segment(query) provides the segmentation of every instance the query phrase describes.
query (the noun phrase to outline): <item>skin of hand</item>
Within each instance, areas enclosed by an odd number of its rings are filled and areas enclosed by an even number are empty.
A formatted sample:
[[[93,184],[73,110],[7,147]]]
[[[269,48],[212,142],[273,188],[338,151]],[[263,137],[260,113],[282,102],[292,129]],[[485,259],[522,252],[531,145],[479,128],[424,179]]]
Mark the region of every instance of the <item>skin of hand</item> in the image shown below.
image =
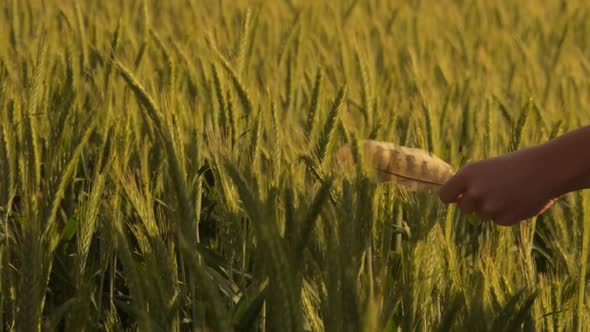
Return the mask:
[[[476,213],[483,220],[493,220],[497,225],[510,226],[543,213],[560,196],[568,192],[590,187],[590,125],[567,134],[547,143],[527,148],[496,157],[468,164],[460,170],[439,189],[439,197],[445,203],[456,203],[464,213]]]

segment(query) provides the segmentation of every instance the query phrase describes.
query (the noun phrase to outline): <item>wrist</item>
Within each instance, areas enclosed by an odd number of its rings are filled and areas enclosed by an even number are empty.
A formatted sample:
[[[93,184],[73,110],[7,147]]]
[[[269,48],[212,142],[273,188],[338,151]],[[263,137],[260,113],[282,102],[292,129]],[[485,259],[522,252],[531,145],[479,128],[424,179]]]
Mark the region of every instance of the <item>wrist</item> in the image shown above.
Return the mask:
[[[555,198],[573,191],[584,189],[590,187],[590,157],[586,152],[586,146],[590,146],[590,144],[582,144],[575,136],[570,136],[548,142],[540,146],[539,151],[541,166],[547,173],[547,184],[549,187],[550,198]]]

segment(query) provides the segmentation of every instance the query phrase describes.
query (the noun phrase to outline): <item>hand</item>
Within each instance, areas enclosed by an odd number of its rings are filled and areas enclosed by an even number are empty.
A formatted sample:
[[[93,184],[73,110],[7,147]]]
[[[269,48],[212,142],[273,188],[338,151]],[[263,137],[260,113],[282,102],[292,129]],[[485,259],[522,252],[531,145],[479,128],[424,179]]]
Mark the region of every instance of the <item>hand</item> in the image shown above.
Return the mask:
[[[536,146],[493,158],[469,164],[463,168],[443,185],[439,191],[440,199],[446,203],[457,203],[460,209],[466,214],[474,212],[479,215],[482,220],[492,220],[498,225],[509,226],[542,213],[555,201],[561,179],[558,165],[552,161],[543,146]]]

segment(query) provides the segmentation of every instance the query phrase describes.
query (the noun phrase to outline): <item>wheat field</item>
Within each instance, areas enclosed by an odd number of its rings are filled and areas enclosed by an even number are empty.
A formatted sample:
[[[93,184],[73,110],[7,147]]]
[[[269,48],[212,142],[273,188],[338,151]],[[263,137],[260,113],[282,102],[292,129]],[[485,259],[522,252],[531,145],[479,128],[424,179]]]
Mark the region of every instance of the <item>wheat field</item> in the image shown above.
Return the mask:
[[[509,228],[486,223],[441,203],[433,192],[412,192],[389,182],[375,183],[362,162],[347,176],[337,171],[337,150],[347,144],[358,161],[361,142],[369,139],[428,151],[458,170],[467,163],[544,142],[590,121],[590,5],[587,1],[381,0],[126,0],[5,0],[0,2],[0,327],[4,331],[589,331],[588,255],[590,235],[590,197],[585,191],[563,195],[547,213]]]

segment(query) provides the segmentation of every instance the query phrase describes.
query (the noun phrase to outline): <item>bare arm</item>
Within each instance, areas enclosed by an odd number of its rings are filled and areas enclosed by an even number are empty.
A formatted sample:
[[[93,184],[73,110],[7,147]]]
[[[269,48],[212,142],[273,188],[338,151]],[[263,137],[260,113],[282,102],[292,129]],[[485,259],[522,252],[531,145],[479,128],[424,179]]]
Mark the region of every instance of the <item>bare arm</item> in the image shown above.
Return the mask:
[[[552,167],[556,170],[557,175],[562,175],[558,179],[558,185],[555,189],[554,195],[557,197],[570,192],[590,188],[590,126],[586,126],[565,134],[541,146],[548,161],[554,164]]]
[[[476,212],[482,219],[491,220],[502,225],[511,225],[544,212],[558,197],[569,192],[590,188],[590,126],[586,126],[570,132],[546,143],[526,148],[497,157],[475,162],[464,167],[440,189],[439,196],[444,203],[457,203],[462,210],[467,213]]]

